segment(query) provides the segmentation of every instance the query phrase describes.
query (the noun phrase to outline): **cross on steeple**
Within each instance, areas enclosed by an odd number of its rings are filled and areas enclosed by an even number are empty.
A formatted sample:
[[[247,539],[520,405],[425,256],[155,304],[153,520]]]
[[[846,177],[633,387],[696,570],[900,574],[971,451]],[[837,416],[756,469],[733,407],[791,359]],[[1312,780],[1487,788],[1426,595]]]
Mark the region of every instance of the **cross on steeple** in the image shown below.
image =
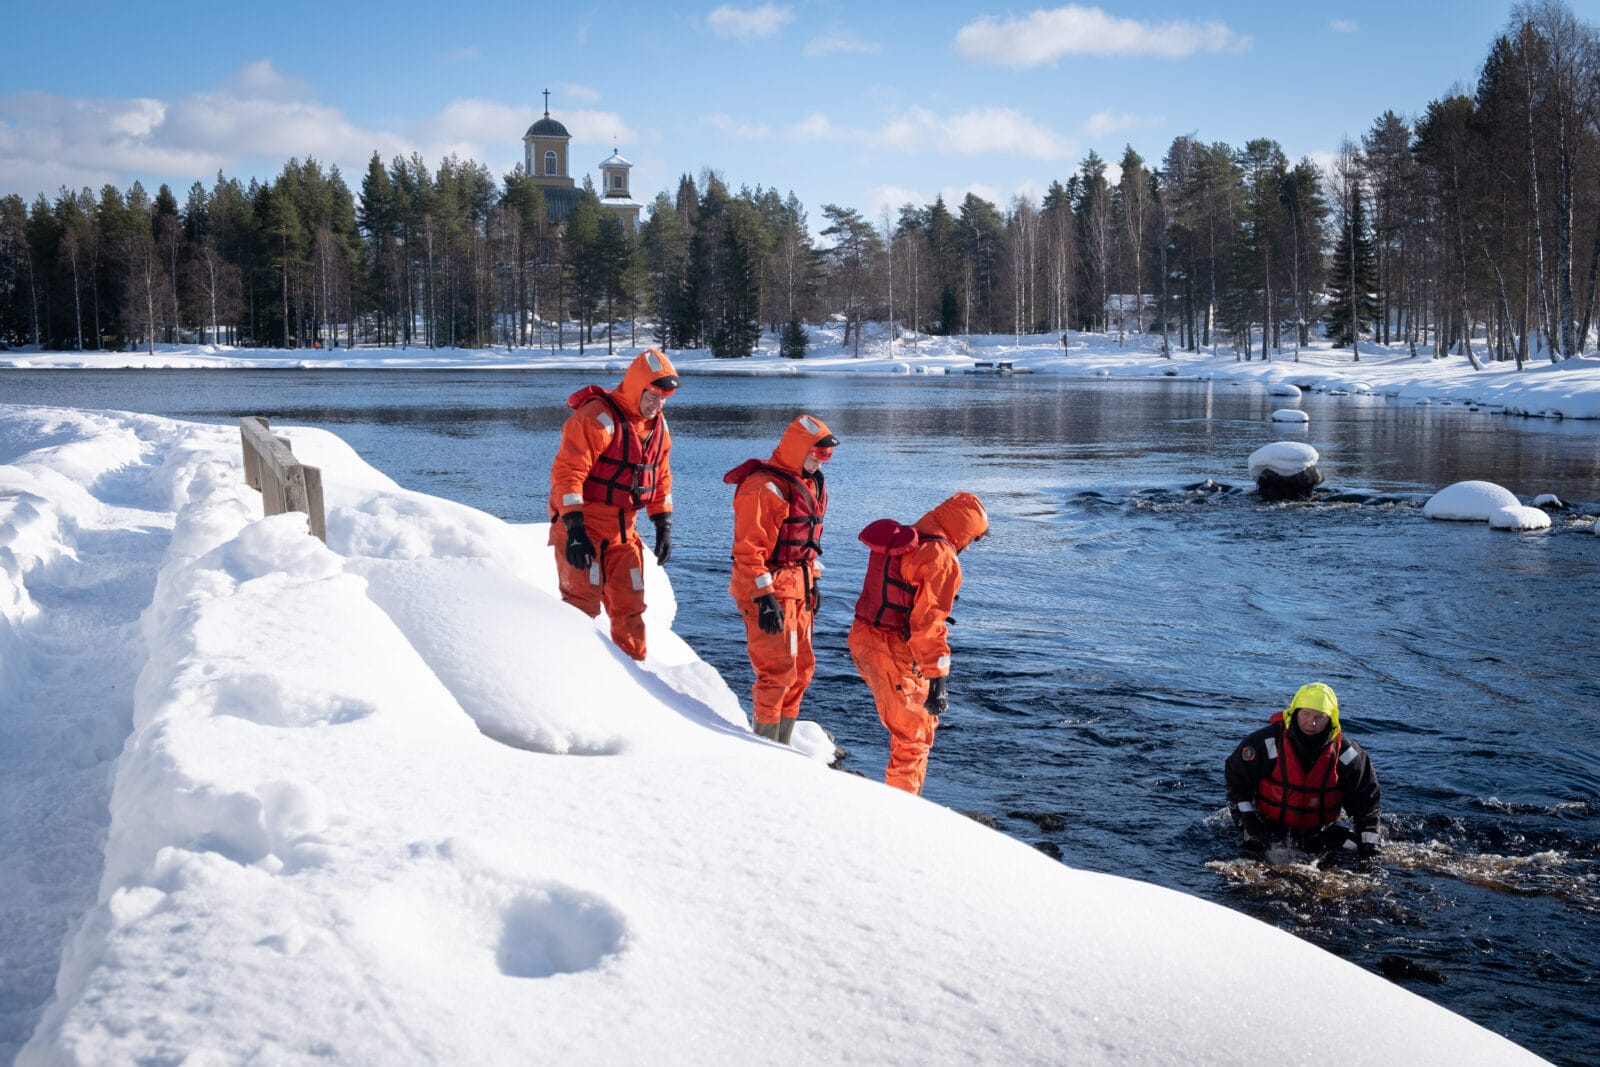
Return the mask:
[[[549,118],[548,102],[550,91],[547,89],[542,92],[545,99],[544,117]]]

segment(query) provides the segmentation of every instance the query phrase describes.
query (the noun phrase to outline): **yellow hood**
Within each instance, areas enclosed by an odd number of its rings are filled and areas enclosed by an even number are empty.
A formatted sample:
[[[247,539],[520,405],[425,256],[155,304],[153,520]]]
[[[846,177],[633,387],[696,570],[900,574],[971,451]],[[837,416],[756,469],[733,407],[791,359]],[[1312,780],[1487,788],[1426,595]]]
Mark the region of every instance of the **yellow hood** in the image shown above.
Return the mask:
[[[1291,725],[1294,709],[1305,708],[1323,712],[1329,716],[1331,723],[1330,737],[1339,735],[1340,730],[1339,709],[1336,695],[1329,685],[1318,682],[1313,682],[1302,685],[1283,714],[1285,725]]]

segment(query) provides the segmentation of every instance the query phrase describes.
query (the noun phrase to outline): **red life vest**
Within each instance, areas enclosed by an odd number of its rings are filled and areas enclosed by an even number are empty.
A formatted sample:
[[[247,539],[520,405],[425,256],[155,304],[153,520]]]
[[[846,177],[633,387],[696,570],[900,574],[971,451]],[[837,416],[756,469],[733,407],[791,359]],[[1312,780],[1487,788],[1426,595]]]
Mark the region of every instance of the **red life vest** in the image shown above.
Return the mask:
[[[1335,823],[1340,813],[1343,798],[1338,776],[1339,735],[1335,734],[1321,750],[1309,768],[1302,767],[1289,739],[1287,726],[1280,711],[1272,719],[1279,724],[1277,743],[1280,751],[1271,772],[1257,783],[1257,809],[1261,816],[1271,822],[1301,830],[1316,830]]]
[[[828,501],[828,492],[821,470],[814,477],[819,492],[813,493],[810,479],[797,477],[789,472],[760,460],[752,459],[729,471],[724,477],[725,483],[741,485],[745,479],[758,472],[775,476],[790,486],[787,498],[789,511],[781,522],[774,549],[766,564],[769,570],[783,566],[808,563],[822,554],[820,545]]]
[[[613,398],[598,385],[590,385],[570,396],[566,404],[575,412],[592,399],[601,400],[611,411],[615,425],[610,443],[598,459],[583,484],[584,502],[634,509],[646,506],[654,501],[657,488],[658,470],[664,451],[664,416],[657,415],[653,429],[641,441]]]
[[[886,518],[870,523],[858,537],[870,550],[868,568],[855,610],[855,618],[876,629],[896,634],[910,640],[910,616],[918,586],[904,580],[901,575],[902,558],[924,541],[947,541],[938,535],[921,534],[916,529]]]

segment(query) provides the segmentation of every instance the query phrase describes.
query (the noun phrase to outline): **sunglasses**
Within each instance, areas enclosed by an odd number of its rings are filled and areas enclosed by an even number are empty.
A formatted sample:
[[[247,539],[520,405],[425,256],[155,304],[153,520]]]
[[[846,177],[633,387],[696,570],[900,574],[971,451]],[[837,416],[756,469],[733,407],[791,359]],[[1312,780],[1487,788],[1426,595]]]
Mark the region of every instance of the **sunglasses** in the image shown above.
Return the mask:
[[[825,462],[831,459],[834,451],[833,447],[829,446],[827,447],[814,447],[810,449],[809,455],[821,462]]]

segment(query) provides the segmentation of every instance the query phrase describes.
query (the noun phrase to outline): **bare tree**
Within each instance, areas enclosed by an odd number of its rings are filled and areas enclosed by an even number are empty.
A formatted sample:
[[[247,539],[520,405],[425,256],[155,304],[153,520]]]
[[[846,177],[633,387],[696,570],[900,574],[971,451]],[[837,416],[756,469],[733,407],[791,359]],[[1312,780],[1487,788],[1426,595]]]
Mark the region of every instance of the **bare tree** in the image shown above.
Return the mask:
[[[1534,198],[1533,222],[1539,267],[1540,300],[1547,329],[1552,321],[1552,310],[1558,323],[1550,358],[1575,355],[1578,348],[1572,286],[1574,180],[1580,138],[1594,124],[1600,105],[1600,48],[1594,28],[1577,20],[1568,6],[1560,0],[1528,0],[1513,9],[1516,49],[1525,77],[1528,163]],[[1539,206],[1538,146],[1547,143],[1555,162],[1556,298],[1553,310],[1546,294],[1543,238]],[[1536,112],[1541,116],[1544,136],[1535,138]]]

